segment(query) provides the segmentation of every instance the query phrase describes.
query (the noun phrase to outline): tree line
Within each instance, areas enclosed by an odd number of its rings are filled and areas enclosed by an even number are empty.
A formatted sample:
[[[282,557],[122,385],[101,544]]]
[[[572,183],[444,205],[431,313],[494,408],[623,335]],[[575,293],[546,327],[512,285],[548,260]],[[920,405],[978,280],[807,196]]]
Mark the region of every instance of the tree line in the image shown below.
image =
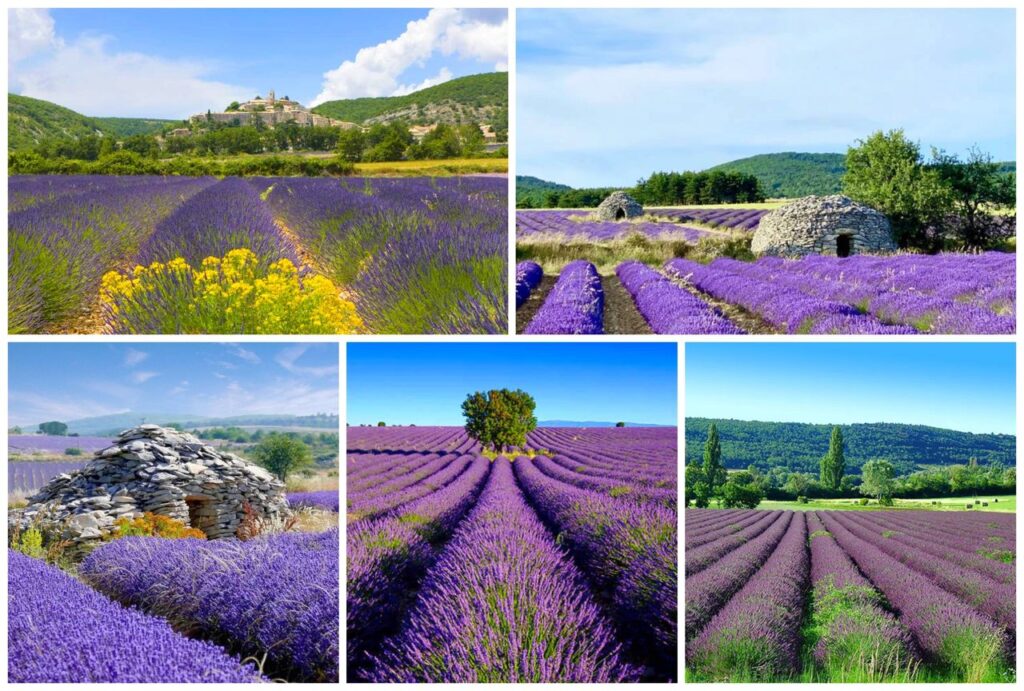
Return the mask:
[[[1015,468],[1006,468],[999,462],[983,466],[973,457],[967,463],[921,470],[900,476],[896,465],[884,458],[871,459],[860,465],[859,474],[850,474],[846,458],[846,444],[841,427],[832,427],[827,451],[819,458],[817,474],[774,467],[766,472],[752,464],[745,470],[729,472],[722,458],[722,449],[717,424],[710,423],[701,461],[691,460],[686,464],[685,505],[706,508],[714,501],[723,508],[754,508],[763,500],[805,500],[809,498],[872,498],[882,505],[892,505],[894,498],[931,498],[1015,493]]]
[[[637,181],[636,185],[626,191],[643,205],[662,206],[695,205],[759,202],[766,199],[756,176],[743,173],[721,171],[681,172],[656,172]],[[517,207],[522,208],[588,208],[598,206],[615,188],[583,188],[579,189],[545,189],[517,196]]]
[[[963,158],[933,147],[930,158],[926,160],[919,144],[908,139],[901,128],[887,132],[877,131],[849,148],[846,157],[846,171],[843,177],[843,193],[886,214],[892,223],[895,237],[900,247],[928,252],[952,249],[985,249],[1001,247],[1004,242],[1015,236],[1015,217],[997,213],[1001,209],[1014,209],[1016,197],[1015,173],[1005,173],[1000,164],[976,147],[972,147]]]

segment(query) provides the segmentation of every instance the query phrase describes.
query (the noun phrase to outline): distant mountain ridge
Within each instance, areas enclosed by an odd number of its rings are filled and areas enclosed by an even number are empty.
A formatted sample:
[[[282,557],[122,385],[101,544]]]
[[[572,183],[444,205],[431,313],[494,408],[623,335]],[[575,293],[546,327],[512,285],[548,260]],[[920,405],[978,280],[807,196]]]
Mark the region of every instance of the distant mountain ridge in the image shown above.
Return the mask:
[[[339,427],[339,417],[335,415],[310,415],[302,416],[286,414],[249,415],[217,417],[196,415],[191,413],[174,414],[162,412],[145,412],[130,411],[126,412],[66,421],[69,433],[99,436],[116,433],[144,422],[163,425],[175,423],[187,428],[218,426],[272,426],[276,427],[295,426],[324,428],[337,431]],[[25,431],[35,431],[36,425],[25,427]]]
[[[848,472],[855,473],[867,459],[886,459],[893,463],[900,474],[907,474],[926,467],[965,464],[973,457],[981,464],[1001,463],[1005,466],[1016,466],[1016,439],[1014,435],[996,434],[976,434],[921,425],[890,423],[840,424],[844,439]],[[685,434],[687,463],[701,462],[709,424],[715,422],[719,433],[723,462],[729,469],[745,469],[751,464],[765,471],[777,467],[818,474],[820,460],[828,448],[832,424],[752,421],[687,417]]]
[[[452,124],[463,122],[477,122],[490,123],[497,129],[507,129],[508,109],[508,76],[506,72],[494,72],[461,77],[402,96],[345,99],[324,102],[312,108],[312,112],[336,119],[363,124],[384,123],[400,119],[415,124],[441,122]]]

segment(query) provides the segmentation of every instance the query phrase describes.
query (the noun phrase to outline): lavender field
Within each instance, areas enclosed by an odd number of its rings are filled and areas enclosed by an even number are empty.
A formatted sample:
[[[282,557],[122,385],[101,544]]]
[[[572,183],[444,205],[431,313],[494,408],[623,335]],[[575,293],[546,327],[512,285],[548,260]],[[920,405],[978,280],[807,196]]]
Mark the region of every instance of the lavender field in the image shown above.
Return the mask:
[[[651,330],[660,334],[735,334],[748,333],[823,334],[1015,334],[1015,254],[988,252],[979,254],[946,253],[937,255],[903,254],[884,256],[860,255],[844,258],[813,255],[796,260],[768,257],[749,262],[722,257],[705,264],[681,258],[669,260],[659,270],[637,261],[625,261],[616,266],[616,277]],[[543,294],[537,290],[539,265],[523,261],[517,268],[517,305],[524,305],[532,298],[540,304],[524,329],[529,333],[566,334],[605,334],[605,295],[609,284],[596,279],[598,269],[584,259],[568,264]]]
[[[676,680],[677,517],[676,428],[538,428],[527,436],[527,450],[490,459],[460,427],[351,427],[347,435],[348,665],[350,681],[403,682],[598,682]]]
[[[780,511],[692,509],[686,511],[686,668],[689,681],[938,682],[1012,682],[1016,641],[1015,574],[1015,516],[997,513],[942,514],[920,511],[856,512],[834,511]]]
[[[72,472],[85,465],[87,460],[77,461],[8,461],[8,492],[28,495],[43,487],[51,479],[59,474]]]
[[[12,176],[9,183],[9,321],[11,333],[500,333],[507,330],[506,217],[507,183],[504,178],[210,178],[139,176]]]

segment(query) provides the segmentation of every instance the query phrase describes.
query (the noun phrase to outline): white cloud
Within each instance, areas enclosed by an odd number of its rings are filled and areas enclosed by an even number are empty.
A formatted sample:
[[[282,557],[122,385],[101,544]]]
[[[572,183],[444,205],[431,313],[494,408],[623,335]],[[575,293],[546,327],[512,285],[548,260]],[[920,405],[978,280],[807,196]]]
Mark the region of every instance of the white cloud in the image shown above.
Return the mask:
[[[418,84],[402,85],[397,88],[392,95],[398,96],[411,93],[443,83],[450,80],[454,74],[446,67],[443,67],[436,76],[427,78]]]
[[[496,70],[507,70],[508,28],[507,11],[470,11],[451,8],[431,9],[425,18],[409,22],[401,35],[382,43],[359,50],[354,59],[345,61],[337,68],[325,73],[321,93],[311,102],[314,106],[328,100],[360,97],[393,95],[436,84],[451,78],[451,73],[444,68],[435,77],[424,80],[418,88],[401,84],[399,78],[410,67],[423,64],[436,53],[493,64]]]
[[[59,44],[55,31],[53,20],[47,9],[25,8],[9,10],[8,44],[9,64],[22,60],[38,52],[55,47]]]
[[[207,392],[197,395],[192,402],[198,406],[202,414],[215,415],[277,414],[306,415],[320,412],[329,413],[338,413],[338,391],[336,386],[320,387],[295,382],[295,380],[279,381],[263,387],[249,388],[236,381],[231,381],[224,389],[214,392]]]
[[[310,349],[308,344],[291,346],[282,350],[275,356],[275,362],[291,374],[319,378],[337,374],[338,370],[337,364],[317,367],[300,365],[296,362]]]
[[[159,372],[147,371],[136,371],[131,374],[131,380],[137,384],[142,384],[159,375]]]
[[[180,118],[230,102],[253,92],[252,87],[224,83],[210,78],[211,66],[195,60],[165,58],[136,52],[120,52],[112,47],[112,37],[83,35],[69,40],[58,35],[53,19],[46,10],[16,10],[9,13],[9,82],[12,90],[23,95],[51,101],[90,116],[136,116]]]
[[[128,348],[125,352],[124,359],[123,361],[125,366],[129,368],[133,368],[147,359],[149,355],[142,351],[136,350],[132,348]]]
[[[190,384],[188,380],[182,380],[179,384],[172,388],[167,394],[173,396],[178,396],[188,391]]]

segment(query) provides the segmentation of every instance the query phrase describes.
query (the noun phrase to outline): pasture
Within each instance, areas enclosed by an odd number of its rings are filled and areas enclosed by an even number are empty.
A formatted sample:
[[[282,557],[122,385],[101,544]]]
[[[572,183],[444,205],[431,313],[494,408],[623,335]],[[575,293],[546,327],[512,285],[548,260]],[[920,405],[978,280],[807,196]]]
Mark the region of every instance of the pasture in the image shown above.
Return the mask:
[[[690,681],[732,682],[799,681],[828,682],[1012,682],[1015,677],[1015,516],[1002,513],[895,511],[886,512],[687,509],[686,514],[686,678]]]
[[[463,682],[581,682],[666,681],[676,678],[677,513],[676,432],[674,428],[573,429],[539,427],[528,435],[525,453],[490,456],[460,428],[448,427],[349,428],[347,456],[348,660],[349,681],[458,683]]]
[[[12,333],[97,333],[120,334],[173,333],[501,333],[507,329],[507,182],[503,177],[301,178],[239,178],[132,176],[12,176],[9,182],[10,214],[9,328]]]

